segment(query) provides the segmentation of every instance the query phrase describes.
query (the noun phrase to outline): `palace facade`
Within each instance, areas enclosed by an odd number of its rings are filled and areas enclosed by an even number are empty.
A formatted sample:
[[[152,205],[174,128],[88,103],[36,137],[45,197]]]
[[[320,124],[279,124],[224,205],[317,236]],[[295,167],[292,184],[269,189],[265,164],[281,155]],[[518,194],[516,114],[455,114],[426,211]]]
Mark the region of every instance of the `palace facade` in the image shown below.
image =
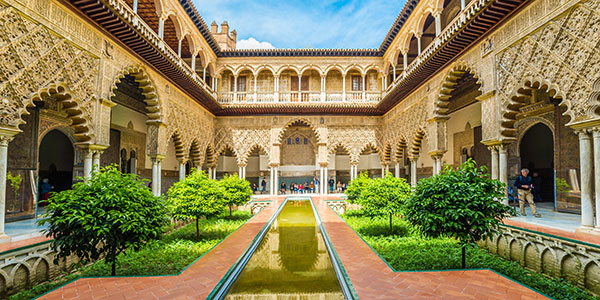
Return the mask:
[[[195,168],[208,172],[214,179],[233,172],[260,186],[264,178],[267,193],[276,194],[280,184],[338,181],[344,184],[365,170],[373,177],[389,172],[412,183],[439,172],[445,165],[456,166],[470,158],[489,168],[492,177],[510,185],[523,166],[533,170],[541,187],[539,200],[562,210],[581,214],[581,231],[600,230],[600,0],[408,0],[378,49],[309,49],[235,50],[237,34],[227,23],[207,25],[189,0],[0,0],[0,233],[5,237],[3,223],[33,217],[44,205],[39,186],[47,179],[54,192],[66,189],[79,177],[89,177],[94,167],[116,164],[123,172],[135,173],[149,180],[156,196]],[[10,184],[16,175],[23,179],[16,189]],[[319,193],[328,193],[328,187],[321,183]]]

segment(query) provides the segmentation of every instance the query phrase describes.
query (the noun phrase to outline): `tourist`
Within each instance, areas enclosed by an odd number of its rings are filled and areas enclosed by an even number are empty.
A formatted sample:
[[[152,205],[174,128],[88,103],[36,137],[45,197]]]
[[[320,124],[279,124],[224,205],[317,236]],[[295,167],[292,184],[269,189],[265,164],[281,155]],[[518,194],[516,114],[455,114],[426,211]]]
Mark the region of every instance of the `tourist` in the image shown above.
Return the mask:
[[[342,183],[343,182],[339,181],[337,183],[337,192],[340,193],[341,193],[342,187]]]
[[[514,185],[518,190],[519,199],[520,213],[522,216],[526,216],[525,209],[525,200],[529,203],[532,213],[536,217],[542,217],[538,212],[537,214],[536,206],[534,202],[534,198],[532,192],[534,186],[532,182],[532,178],[528,176],[529,171],[526,167],[521,170],[521,174],[515,181]]]
[[[534,201],[542,201],[541,196],[541,178],[537,172],[533,172],[532,177],[533,190],[532,190],[534,198]]]
[[[258,188],[256,183],[254,183],[252,185],[252,189],[254,195],[258,190]]]
[[[304,185],[304,193],[309,193],[309,189],[310,189],[308,182],[305,182]]]
[[[264,177],[261,182],[261,186],[262,190],[261,189],[261,194],[265,194],[266,192],[266,181]]]
[[[43,180],[42,178],[42,183],[40,186],[40,200],[44,201],[48,200],[49,196],[50,191],[51,193],[52,188],[50,184],[49,183],[48,178],[44,178]]]
[[[328,182],[329,189],[330,193],[333,193],[334,186],[335,182],[333,178],[334,177],[330,177],[329,181]]]
[[[312,193],[316,192],[315,191],[315,186],[314,181],[312,181],[310,182],[309,191]]]
[[[281,184],[281,193],[284,194],[286,193],[286,184],[287,183],[283,182]]]
[[[318,191],[320,191],[319,186],[320,186],[320,182],[318,178],[316,176],[314,179],[315,185],[315,189]]]
[[[298,188],[298,189],[301,195],[303,192],[303,190],[304,186],[302,184],[301,182]]]

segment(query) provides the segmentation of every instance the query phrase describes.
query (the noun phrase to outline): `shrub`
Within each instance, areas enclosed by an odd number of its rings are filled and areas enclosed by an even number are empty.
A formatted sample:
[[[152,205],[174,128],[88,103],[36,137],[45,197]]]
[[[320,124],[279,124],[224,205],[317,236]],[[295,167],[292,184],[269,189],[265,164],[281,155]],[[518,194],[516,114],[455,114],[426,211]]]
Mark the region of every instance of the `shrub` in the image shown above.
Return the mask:
[[[249,182],[244,179],[240,179],[238,176],[226,174],[224,178],[219,181],[219,185],[222,187],[225,199],[229,208],[229,213],[231,217],[232,211],[232,206],[234,205],[238,206],[247,203],[250,199],[250,197],[253,193],[251,188]]]
[[[406,202],[405,215],[410,222],[419,227],[423,235],[430,237],[450,236],[455,238],[460,242],[462,249],[462,267],[465,268],[465,247],[485,238],[496,230],[503,217],[515,213],[511,208],[501,203],[500,199],[505,198],[505,186],[499,181],[490,179],[485,173],[485,168],[477,168],[474,161],[470,159],[455,170],[447,166],[439,175],[419,181],[414,193]]]
[[[358,202],[366,213],[373,216],[389,216],[389,226],[390,234],[393,234],[393,215],[399,214],[403,206],[404,202],[408,197],[411,189],[409,184],[402,178],[396,178],[389,173],[383,178],[379,178],[372,180],[364,186],[364,189]]]
[[[58,254],[55,259],[56,264],[59,258],[65,258],[72,254],[77,255],[83,264],[104,256],[106,261],[112,265],[112,273],[114,277],[118,253],[124,252],[127,248],[137,251],[147,241],[158,238],[168,221],[165,206],[162,198],[154,196],[141,179],[135,174],[123,174],[115,166],[110,166],[93,173],[92,177],[85,182],[79,182],[73,185],[73,189],[55,193],[49,198],[46,217],[37,222],[41,225],[48,224],[45,235],[53,238],[52,246]]]
[[[199,241],[200,237],[199,221],[201,217],[209,218],[219,215],[225,208],[227,203],[224,198],[224,194],[222,189],[216,181],[209,179],[207,175],[201,171],[194,171],[184,179],[177,182],[170,187],[168,193],[169,198],[173,211],[173,216],[178,219],[196,218],[196,235]]]
[[[362,193],[367,185],[369,184],[372,179],[369,178],[367,172],[361,173],[349,183],[346,190],[347,200],[350,203],[357,203],[360,198]]]

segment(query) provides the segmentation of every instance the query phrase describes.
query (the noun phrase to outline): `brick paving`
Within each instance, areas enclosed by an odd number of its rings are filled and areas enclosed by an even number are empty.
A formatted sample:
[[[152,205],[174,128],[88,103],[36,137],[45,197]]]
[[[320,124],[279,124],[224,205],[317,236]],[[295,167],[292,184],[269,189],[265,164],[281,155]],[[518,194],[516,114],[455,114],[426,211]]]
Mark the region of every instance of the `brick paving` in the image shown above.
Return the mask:
[[[444,271],[430,272],[395,272],[331,209],[317,197],[312,197],[328,234],[337,252],[360,299],[548,299],[539,293],[488,270]]]
[[[567,238],[591,244],[600,245],[600,233],[596,234],[587,233],[583,232],[574,232],[558,229],[536,224],[532,224],[525,222],[518,221],[511,219],[504,219],[505,224],[514,226],[539,232],[553,235],[565,238]]]
[[[41,237],[36,237],[19,241],[11,242],[3,244],[0,244],[0,254],[3,252],[35,244],[50,240],[52,239],[44,236],[39,236]]]
[[[327,231],[358,294],[360,299],[546,299],[542,295],[488,270],[423,272],[393,272],[382,259],[365,244],[339,216],[332,211],[320,197],[312,197]],[[273,198],[274,202],[181,274],[176,276],[124,277],[82,278],[41,297],[40,299],[205,299],[253,239],[286,196]]]

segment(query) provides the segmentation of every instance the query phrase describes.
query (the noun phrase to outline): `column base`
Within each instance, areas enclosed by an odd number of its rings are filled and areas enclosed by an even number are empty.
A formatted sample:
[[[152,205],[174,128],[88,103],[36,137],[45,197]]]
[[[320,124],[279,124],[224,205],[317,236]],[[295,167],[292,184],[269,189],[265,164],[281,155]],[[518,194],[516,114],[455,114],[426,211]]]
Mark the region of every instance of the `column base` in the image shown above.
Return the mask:
[[[592,226],[581,225],[580,227],[576,228],[575,232],[578,233],[582,233],[591,234],[593,230],[594,232],[594,227]],[[597,233],[600,234],[600,232]]]
[[[0,233],[0,244],[3,244],[11,242],[11,237],[7,235],[5,234],[7,233]]]

